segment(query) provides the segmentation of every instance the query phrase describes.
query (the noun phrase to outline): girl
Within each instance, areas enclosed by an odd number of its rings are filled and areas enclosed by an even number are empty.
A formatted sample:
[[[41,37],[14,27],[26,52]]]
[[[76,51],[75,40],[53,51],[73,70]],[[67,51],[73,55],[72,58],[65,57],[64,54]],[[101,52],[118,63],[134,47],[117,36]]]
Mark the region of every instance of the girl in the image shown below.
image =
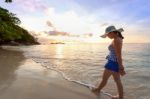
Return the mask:
[[[107,37],[111,39],[113,39],[111,44],[110,44],[108,48],[109,50],[109,55],[105,58],[108,60],[106,64],[105,65],[105,69],[103,75],[102,80],[100,84],[97,88],[92,89],[92,90],[95,94],[99,94],[102,89],[107,83],[108,80],[111,75],[112,75],[117,86],[118,91],[119,95],[117,96],[113,96],[112,99],[123,99],[123,86],[120,78],[120,74],[122,76],[126,74],[124,68],[122,61],[122,52],[121,54],[122,48],[123,43],[122,45],[122,43],[124,38],[121,33],[123,30],[122,28],[118,29],[117,30],[114,26],[110,26],[106,28],[105,33],[105,34],[100,37],[104,37],[103,38]]]

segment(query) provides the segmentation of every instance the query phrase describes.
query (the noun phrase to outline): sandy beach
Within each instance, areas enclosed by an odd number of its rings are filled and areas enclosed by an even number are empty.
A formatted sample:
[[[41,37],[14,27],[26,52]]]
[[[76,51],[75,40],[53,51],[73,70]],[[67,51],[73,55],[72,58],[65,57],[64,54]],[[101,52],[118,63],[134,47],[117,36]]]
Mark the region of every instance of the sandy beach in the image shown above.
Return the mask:
[[[55,71],[46,69],[39,64],[30,59],[27,59],[24,57],[22,52],[12,51],[8,51],[1,49],[0,50],[0,99],[97,99],[97,97],[87,88],[83,86],[76,83],[65,80],[60,74]],[[105,98],[100,98],[103,99]]]
[[[0,99],[59,99],[111,99],[107,96],[101,93],[100,97],[96,97],[88,88],[84,86],[85,84],[96,85],[94,82],[101,80],[103,68],[104,61],[103,60],[103,53],[105,53],[103,48],[93,48],[92,52],[96,52],[92,54],[89,50],[90,45],[79,45],[78,50],[76,45],[67,45],[63,46],[53,45],[41,45],[39,46],[7,46],[0,48]],[[125,92],[124,99],[149,99],[150,95],[149,94],[150,87],[149,82],[150,81],[149,76],[150,71],[149,70],[149,44],[127,44],[127,49],[126,49],[128,53],[123,53],[126,54],[125,59],[127,75],[121,78],[124,86],[124,94]],[[113,95],[117,95],[117,89],[114,81],[111,77],[107,85],[103,90]],[[84,84],[80,84],[64,79],[64,77],[73,78],[70,80],[80,81]],[[141,52],[137,51],[133,54],[131,54],[135,48],[144,48],[144,46],[146,50],[141,49]],[[96,45],[91,45],[94,47],[98,47],[97,43]],[[78,58],[79,55],[83,57]],[[102,57],[96,57],[101,55]],[[94,55],[95,57],[90,58]],[[58,73],[61,72],[63,73]]]

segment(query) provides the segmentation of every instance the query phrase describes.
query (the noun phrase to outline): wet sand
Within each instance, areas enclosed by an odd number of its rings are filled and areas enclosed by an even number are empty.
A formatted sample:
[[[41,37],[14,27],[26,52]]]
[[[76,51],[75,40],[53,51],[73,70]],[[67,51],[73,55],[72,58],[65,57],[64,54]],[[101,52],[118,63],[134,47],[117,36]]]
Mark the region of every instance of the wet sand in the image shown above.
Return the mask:
[[[79,84],[65,80],[60,74],[55,71],[46,69],[39,64],[30,59],[27,59],[24,57],[22,52],[12,51],[7,51],[0,48],[0,99],[95,99],[99,98],[97,97],[87,88]],[[100,96],[102,97],[98,99],[107,99],[106,97]]]

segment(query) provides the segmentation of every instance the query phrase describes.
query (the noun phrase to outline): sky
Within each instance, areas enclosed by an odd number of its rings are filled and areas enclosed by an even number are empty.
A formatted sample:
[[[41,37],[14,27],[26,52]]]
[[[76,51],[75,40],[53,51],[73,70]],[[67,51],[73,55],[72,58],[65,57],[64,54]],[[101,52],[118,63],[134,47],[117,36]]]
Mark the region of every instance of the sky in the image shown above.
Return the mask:
[[[149,0],[13,0],[13,2],[8,4],[3,1],[5,0],[1,0],[0,2],[0,6],[9,10],[17,15],[20,19],[22,23],[19,25],[30,31],[40,32],[43,31],[51,31],[55,30],[59,31],[68,32],[74,34],[79,34],[77,35],[88,33],[92,33],[96,39],[105,32],[105,28],[110,25],[114,25],[117,29],[122,28],[125,30],[121,33],[125,36],[125,42],[130,43],[150,43],[150,11],[149,6],[150,8],[150,4]]]

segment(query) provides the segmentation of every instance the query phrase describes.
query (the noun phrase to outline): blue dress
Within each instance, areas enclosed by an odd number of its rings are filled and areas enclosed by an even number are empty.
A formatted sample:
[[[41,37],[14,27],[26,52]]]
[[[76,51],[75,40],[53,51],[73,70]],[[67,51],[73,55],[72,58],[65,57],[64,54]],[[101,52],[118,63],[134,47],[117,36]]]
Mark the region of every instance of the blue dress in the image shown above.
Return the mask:
[[[118,64],[116,55],[115,50],[112,44],[111,43],[108,47],[109,51],[109,55],[106,57],[107,61],[106,65],[105,63],[105,68],[112,71],[117,72],[119,72],[119,64]]]

